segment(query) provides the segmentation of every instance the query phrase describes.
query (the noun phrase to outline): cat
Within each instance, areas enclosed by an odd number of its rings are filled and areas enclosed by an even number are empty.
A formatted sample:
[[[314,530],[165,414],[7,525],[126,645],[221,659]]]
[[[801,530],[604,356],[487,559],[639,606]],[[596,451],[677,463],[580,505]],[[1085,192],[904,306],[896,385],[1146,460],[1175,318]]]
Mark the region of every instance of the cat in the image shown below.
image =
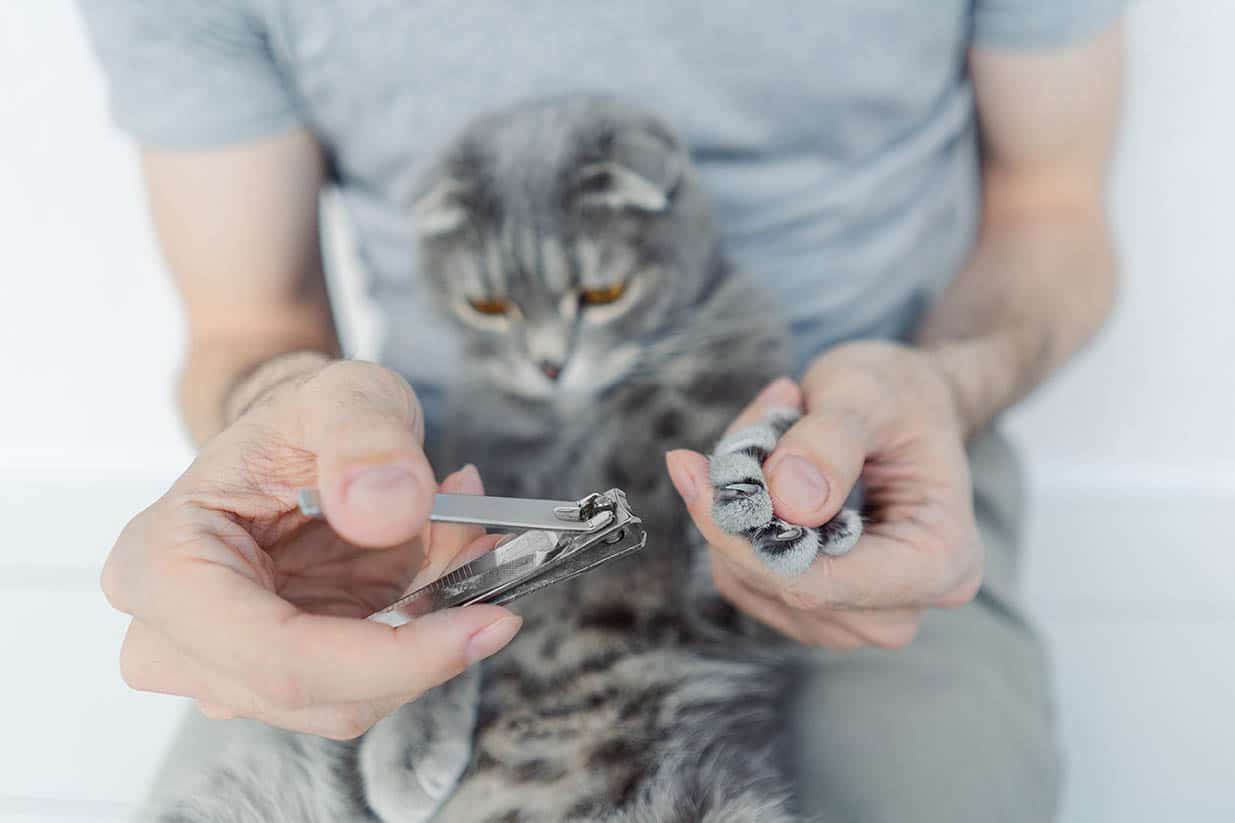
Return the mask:
[[[505,651],[386,717],[359,740],[344,744],[255,726],[191,794],[164,802],[154,815],[161,821],[343,821],[509,823],[551,821],[753,821],[787,823],[797,820],[779,743],[779,718],[792,648],[725,605],[711,588],[706,549],[667,478],[661,457],[669,447],[713,451],[714,515],[722,529],[746,536],[769,568],[785,574],[799,573],[822,553],[843,554],[861,535],[861,517],[848,508],[819,530],[801,528],[775,519],[760,464],[798,413],[779,409],[754,426],[726,434],[726,428],[764,385],[787,371],[785,324],[756,283],[726,261],[707,201],[682,140],[659,116],[632,103],[604,95],[579,94],[524,102],[469,123],[424,176],[413,209],[422,273],[463,342],[463,365],[442,433],[425,446],[439,472],[470,462],[479,468],[489,494],[570,499],[614,487],[623,488],[648,530],[647,549],[513,603],[524,628]]]

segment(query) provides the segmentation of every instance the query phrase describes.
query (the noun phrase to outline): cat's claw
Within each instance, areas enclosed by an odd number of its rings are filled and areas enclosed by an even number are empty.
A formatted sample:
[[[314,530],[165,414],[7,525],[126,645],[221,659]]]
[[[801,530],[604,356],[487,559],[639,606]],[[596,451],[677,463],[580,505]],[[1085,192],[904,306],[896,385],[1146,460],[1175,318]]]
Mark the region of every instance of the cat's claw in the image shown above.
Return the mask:
[[[862,534],[862,519],[857,511],[847,508],[819,528],[809,528],[789,523],[775,516],[762,466],[781,436],[800,417],[799,413],[791,409],[772,409],[763,422],[734,431],[720,441],[710,459],[709,475],[713,488],[713,517],[719,527],[728,533],[748,538],[764,565],[785,576],[803,573],[820,555],[839,556],[851,550]]]

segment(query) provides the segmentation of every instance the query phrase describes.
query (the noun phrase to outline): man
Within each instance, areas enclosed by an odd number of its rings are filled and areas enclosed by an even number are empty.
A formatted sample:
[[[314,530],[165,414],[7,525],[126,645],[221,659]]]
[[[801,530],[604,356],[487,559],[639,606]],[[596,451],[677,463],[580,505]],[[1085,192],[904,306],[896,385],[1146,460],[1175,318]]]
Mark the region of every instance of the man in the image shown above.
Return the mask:
[[[516,616],[485,605],[428,617],[395,632],[356,620],[394,580],[432,576],[463,548],[459,530],[423,530],[435,479],[420,444],[441,426],[439,392],[450,379],[452,338],[427,305],[413,259],[412,184],[430,155],[470,116],[524,97],[587,89],[615,91],[667,114],[690,144],[735,260],[759,275],[787,309],[797,357],[796,374],[771,385],[753,406],[793,403],[806,411],[767,464],[778,514],[814,526],[834,515],[861,473],[873,517],[857,550],[790,581],[771,577],[712,524],[703,457],[673,452],[667,470],[711,546],[717,586],[737,607],[819,651],[791,707],[801,794],[809,813],[862,821],[1048,820],[1053,816],[1059,780],[1043,657],[1013,595],[1019,497],[1014,460],[990,424],[1077,350],[1107,314],[1116,279],[1102,196],[1117,111],[1121,55],[1118,0],[907,0],[564,3],[347,2],[83,0],[82,7],[109,80],[115,119],[141,143],[144,175],[157,231],[187,308],[190,344],[179,397],[200,456],[167,495],[133,520],[109,556],[102,583],[112,604],[133,616],[120,661],[133,687],[191,696],[210,718],[246,717],[335,737],[355,737],[396,706],[504,646],[520,627]],[[387,329],[381,366],[342,361],[322,272],[317,195],[329,180],[339,187]],[[228,724],[190,718],[160,780],[165,786],[217,751]],[[337,539],[286,530],[294,488],[316,481]],[[480,492],[480,478],[464,471],[442,481],[446,490]]]

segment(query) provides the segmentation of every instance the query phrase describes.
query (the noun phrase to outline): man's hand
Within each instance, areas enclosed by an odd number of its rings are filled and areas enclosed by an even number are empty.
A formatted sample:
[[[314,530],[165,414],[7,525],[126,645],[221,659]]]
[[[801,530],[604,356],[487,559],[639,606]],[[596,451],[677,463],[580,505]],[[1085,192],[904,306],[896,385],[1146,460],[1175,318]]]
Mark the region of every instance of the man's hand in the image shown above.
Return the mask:
[[[805,526],[819,526],[837,513],[861,475],[869,517],[863,536],[849,556],[820,558],[806,573],[794,578],[779,577],[763,567],[746,541],[724,533],[714,524],[706,458],[693,452],[677,451],[668,456],[670,476],[711,548],[713,574],[719,591],[744,612],[802,643],[845,649],[871,645],[893,648],[905,645],[915,636],[924,607],[963,605],[976,594],[982,577],[983,552],[974,518],[962,423],[948,378],[929,353],[897,344],[868,342],[844,345],[818,358],[805,375],[800,388],[786,379],[772,383],[736,421],[735,426],[751,423],[774,405],[804,408],[805,415],[786,433],[764,466],[777,515]]]
[[[212,717],[251,717],[282,727],[338,738],[355,737],[395,708],[507,645],[520,626],[520,619],[498,606],[477,606],[431,614],[397,629],[358,619],[394,600],[417,577],[431,580],[456,563],[493,546],[478,528],[428,524],[428,513],[438,487],[421,447],[423,432],[418,401],[409,386],[394,373],[369,363],[341,362],[313,364],[282,375],[253,397],[237,420],[205,444],[196,460],[162,498],[127,524],[103,570],[103,589],[112,605],[133,616],[120,657],[123,676],[134,688],[190,696]],[[307,519],[296,510],[296,490],[307,485],[319,488],[326,522]],[[483,493],[478,473],[470,467],[447,478],[440,488],[457,493]]]
[[[975,596],[983,571],[983,553],[974,519],[964,440],[1026,394],[1069,358],[1098,328],[1112,305],[1116,273],[1103,200],[1106,170],[1117,121],[1122,58],[1122,25],[1117,23],[1090,40],[1047,53],[974,50],[969,57],[982,136],[983,210],[979,240],[966,267],[933,303],[915,337],[920,348],[873,342],[845,345],[820,356],[804,376],[800,390],[786,380],[773,385],[756,404],[804,406],[805,415],[783,439],[766,465],[776,512],[789,522],[817,526],[837,512],[861,473],[870,516],[865,533],[849,556],[821,559],[798,579],[776,578],[760,567],[748,544],[720,532],[712,521],[706,460],[696,453],[670,453],[670,474],[711,547],[719,590],[746,612],[802,642],[844,648],[871,644],[894,648],[912,640],[924,607],[961,605]],[[749,408],[737,422],[753,422],[759,411]]]

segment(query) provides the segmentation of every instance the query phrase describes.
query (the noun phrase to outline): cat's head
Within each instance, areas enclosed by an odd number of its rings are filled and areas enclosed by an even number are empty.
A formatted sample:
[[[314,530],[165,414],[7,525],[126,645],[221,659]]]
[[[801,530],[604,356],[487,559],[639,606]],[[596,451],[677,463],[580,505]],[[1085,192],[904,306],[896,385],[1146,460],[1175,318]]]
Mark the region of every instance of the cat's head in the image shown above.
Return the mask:
[[[675,323],[675,316],[697,301],[715,245],[708,207],[696,183],[682,142],[661,120],[646,111],[608,97],[580,95],[526,103],[475,121],[454,141],[421,183],[414,210],[421,264],[439,302],[463,333],[468,366],[507,392],[531,398],[595,396],[639,368],[645,349]]]

